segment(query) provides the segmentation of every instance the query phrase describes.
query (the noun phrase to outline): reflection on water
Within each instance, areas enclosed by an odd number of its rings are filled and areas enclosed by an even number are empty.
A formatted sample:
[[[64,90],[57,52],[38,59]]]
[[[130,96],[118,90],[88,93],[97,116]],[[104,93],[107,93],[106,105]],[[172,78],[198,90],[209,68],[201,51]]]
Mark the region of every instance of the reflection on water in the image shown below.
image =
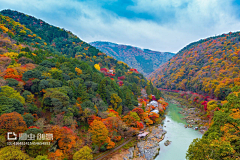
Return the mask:
[[[184,124],[186,124],[185,120],[182,120],[183,116],[182,115],[178,113],[181,109],[174,104],[169,103],[169,108],[168,106],[166,118],[164,121],[164,128],[167,132],[164,139],[160,144],[160,152],[158,156],[157,155],[156,160],[185,160],[186,152],[188,148],[188,147],[193,140],[193,139],[202,137],[201,133],[190,128],[186,128],[185,129]],[[172,141],[170,145],[165,147],[164,143],[167,139],[168,140]]]

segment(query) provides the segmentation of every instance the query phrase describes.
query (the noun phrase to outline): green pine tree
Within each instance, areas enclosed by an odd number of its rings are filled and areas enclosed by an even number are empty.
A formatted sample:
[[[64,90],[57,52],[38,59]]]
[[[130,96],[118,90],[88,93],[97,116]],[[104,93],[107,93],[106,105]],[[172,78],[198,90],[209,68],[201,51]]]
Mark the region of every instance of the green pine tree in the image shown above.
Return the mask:
[[[105,89],[106,85],[106,81],[104,78],[100,83],[99,87],[98,88],[98,92],[104,102],[107,103],[106,96],[107,92],[106,91],[106,87]]]

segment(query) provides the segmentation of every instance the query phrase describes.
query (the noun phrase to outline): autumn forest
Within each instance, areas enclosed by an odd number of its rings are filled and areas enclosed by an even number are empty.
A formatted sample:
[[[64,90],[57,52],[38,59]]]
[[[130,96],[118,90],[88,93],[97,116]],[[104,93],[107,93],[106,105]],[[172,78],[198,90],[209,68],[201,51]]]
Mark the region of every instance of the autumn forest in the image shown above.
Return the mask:
[[[146,52],[140,59],[136,58],[135,65],[139,67],[138,61],[144,64],[151,61],[151,67],[148,71],[147,65],[139,70],[128,65],[125,60],[120,61],[94,47],[69,31],[49,24],[32,16],[12,10],[1,10],[0,15],[0,159],[34,160],[85,160],[96,159],[132,138],[134,138],[146,128],[162,123],[168,104],[165,97],[172,95],[187,102],[201,111],[201,117],[209,122],[205,125],[208,129],[201,138],[193,140],[187,151],[186,158],[192,160],[219,159],[239,159],[240,155],[240,42],[240,32],[232,32],[194,42],[181,49],[177,54],[167,53],[167,58],[152,62],[155,56]],[[23,136],[16,140],[9,141],[8,131]],[[32,140],[28,137],[24,140],[24,135],[46,135],[46,137]],[[48,141],[50,145],[23,145],[28,143],[44,144]],[[127,144],[124,148],[128,149],[132,145]],[[146,61],[143,57],[152,57]],[[151,104],[156,101],[157,107]],[[8,145],[13,143],[19,145]],[[146,77],[147,73],[152,73]]]

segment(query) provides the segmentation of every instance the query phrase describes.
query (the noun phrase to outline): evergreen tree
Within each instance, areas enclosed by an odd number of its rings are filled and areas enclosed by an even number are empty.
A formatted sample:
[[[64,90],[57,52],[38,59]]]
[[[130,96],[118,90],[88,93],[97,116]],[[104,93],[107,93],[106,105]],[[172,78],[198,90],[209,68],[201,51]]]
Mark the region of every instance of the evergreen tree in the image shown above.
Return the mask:
[[[104,102],[107,103],[106,96],[107,92],[106,94],[106,87],[105,89],[106,85],[106,81],[104,78],[100,83],[99,87],[98,88],[98,92]]]
[[[110,84],[114,91],[117,92],[118,92],[119,88],[117,84],[112,80],[111,80]]]
[[[146,87],[146,91],[147,95],[150,95],[151,94],[151,90],[149,85],[147,86]]]
[[[133,83],[132,88],[132,90],[134,94],[136,97],[141,95],[141,91],[140,90],[136,83]]]
[[[149,83],[151,84],[149,84],[151,92],[152,94],[154,90],[154,87],[151,81]]]
[[[77,97],[80,97],[82,102],[86,101],[87,99],[88,101],[88,96],[85,84],[79,84],[79,85],[77,89],[77,95],[76,93]]]
[[[129,91],[126,95],[126,99],[125,104],[131,111],[133,108],[132,99],[130,94]]]

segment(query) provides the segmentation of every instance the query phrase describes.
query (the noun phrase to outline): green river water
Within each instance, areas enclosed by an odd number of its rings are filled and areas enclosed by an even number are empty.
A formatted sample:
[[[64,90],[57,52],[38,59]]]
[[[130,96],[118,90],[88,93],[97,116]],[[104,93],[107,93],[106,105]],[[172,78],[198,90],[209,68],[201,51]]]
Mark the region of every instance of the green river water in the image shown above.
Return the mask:
[[[167,113],[166,117],[164,121],[164,126],[167,126],[162,128],[167,131],[167,132],[163,141],[160,142],[160,152],[158,156],[157,156],[155,160],[185,160],[186,152],[188,148],[188,147],[193,140],[193,139],[202,137],[202,134],[198,131],[193,130],[195,129],[190,128],[186,128],[185,129],[184,124],[188,124],[181,118],[185,117],[178,113],[181,109],[182,108],[177,107],[177,105],[169,103],[169,107],[167,109]],[[170,145],[166,146],[165,147],[164,143],[167,139],[168,140],[172,141]]]

